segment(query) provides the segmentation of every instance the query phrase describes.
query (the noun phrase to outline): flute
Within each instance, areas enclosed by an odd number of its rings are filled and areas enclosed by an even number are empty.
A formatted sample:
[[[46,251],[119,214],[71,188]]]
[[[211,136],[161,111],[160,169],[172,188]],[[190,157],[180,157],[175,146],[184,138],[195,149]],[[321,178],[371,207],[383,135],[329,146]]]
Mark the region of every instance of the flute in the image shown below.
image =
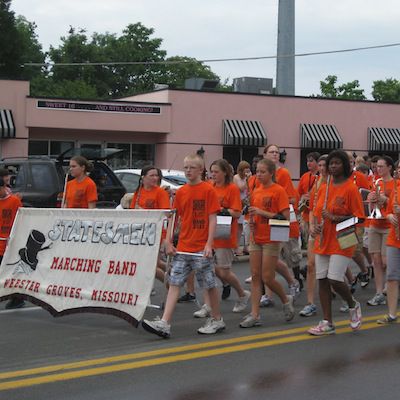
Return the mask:
[[[330,182],[331,180],[331,175],[328,175],[327,178],[325,194],[324,202],[323,206],[322,211],[326,209],[328,199]],[[322,246],[323,240],[323,231],[325,219],[322,217],[321,216],[322,220],[321,223],[320,242],[320,246]]]

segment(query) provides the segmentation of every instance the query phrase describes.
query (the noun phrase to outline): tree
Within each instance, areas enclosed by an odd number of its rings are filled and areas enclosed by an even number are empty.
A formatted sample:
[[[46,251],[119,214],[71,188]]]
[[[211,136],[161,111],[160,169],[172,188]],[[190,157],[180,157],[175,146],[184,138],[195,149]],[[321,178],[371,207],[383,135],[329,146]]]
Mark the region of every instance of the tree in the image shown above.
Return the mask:
[[[357,80],[350,82],[337,86],[337,76],[333,75],[328,75],[324,81],[320,81],[320,86],[321,94],[317,97],[336,98],[356,100],[365,100],[364,90],[359,88],[359,81]]]
[[[0,0],[0,77],[11,79],[19,78],[21,71],[21,56],[22,52],[20,44],[20,38],[15,21],[15,14],[10,10],[11,0]]]
[[[385,80],[378,80],[373,82],[373,88],[372,95],[375,101],[379,101],[392,102],[400,103],[400,81],[393,78],[390,78]]]

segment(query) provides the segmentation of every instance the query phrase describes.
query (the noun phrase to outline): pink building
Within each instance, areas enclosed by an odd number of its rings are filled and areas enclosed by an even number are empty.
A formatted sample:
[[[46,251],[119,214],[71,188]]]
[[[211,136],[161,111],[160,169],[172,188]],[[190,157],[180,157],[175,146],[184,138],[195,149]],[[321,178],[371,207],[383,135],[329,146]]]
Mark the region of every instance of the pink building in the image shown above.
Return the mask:
[[[235,165],[241,159],[251,160],[267,144],[278,144],[286,153],[286,167],[290,169],[294,179],[298,179],[307,153],[316,150],[322,153],[338,148],[354,151],[359,155],[386,153],[397,159],[400,151],[400,104],[379,103],[368,101],[351,101],[313,98],[165,89],[113,101],[79,101],[67,99],[35,98],[29,96],[29,82],[0,80],[0,147],[1,157],[36,155],[56,155],[72,146],[115,147],[126,149],[124,157],[114,161],[114,167],[140,167],[152,161],[161,168],[181,169],[184,156],[202,149],[207,165],[217,158],[225,157]]]

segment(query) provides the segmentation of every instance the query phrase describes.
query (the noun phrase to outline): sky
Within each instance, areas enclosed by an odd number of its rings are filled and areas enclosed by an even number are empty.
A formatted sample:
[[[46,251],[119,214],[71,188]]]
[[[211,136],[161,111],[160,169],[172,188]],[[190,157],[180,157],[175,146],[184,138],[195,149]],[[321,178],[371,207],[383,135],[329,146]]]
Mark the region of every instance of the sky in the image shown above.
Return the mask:
[[[36,23],[39,40],[45,51],[51,46],[58,47],[61,36],[67,36],[70,26],[85,29],[89,36],[94,32],[103,33],[107,32],[119,35],[128,24],[139,22],[155,31],[153,37],[164,39],[161,48],[166,51],[168,57],[175,55],[193,57],[199,60],[221,58],[272,56],[276,54],[277,32],[278,0],[146,0],[12,0],[11,9],[18,15],[22,15],[29,21]],[[400,5],[398,0],[296,0],[296,53],[318,52],[396,43],[400,43]],[[307,96],[320,93],[320,81],[331,75],[337,75],[339,84],[358,79],[367,97],[371,99],[372,81],[390,78],[400,79],[400,46],[348,53],[300,57],[296,57],[296,95]],[[276,68],[276,59],[209,63],[210,68],[224,81],[243,76],[272,78],[275,82]]]

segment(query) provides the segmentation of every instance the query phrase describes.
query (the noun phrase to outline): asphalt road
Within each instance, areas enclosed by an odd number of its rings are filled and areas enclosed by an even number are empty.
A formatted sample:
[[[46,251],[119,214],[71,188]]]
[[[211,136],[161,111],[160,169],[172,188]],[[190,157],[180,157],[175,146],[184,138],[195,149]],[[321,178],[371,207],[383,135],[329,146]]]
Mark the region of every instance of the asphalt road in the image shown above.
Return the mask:
[[[234,293],[228,300],[222,301],[222,309],[227,328],[222,334],[208,336],[197,335],[196,330],[204,322],[190,317],[197,308],[196,303],[178,304],[170,340],[163,340],[112,316],[91,314],[81,314],[55,318],[38,307],[27,307],[20,310],[6,311],[0,303],[1,350],[0,355],[0,400],[127,399],[246,399],[254,396],[272,399],[398,399],[400,395],[400,345],[399,324],[382,328],[375,323],[377,316],[386,312],[386,306],[374,307],[363,306],[364,321],[362,330],[356,333],[350,332],[346,314],[339,313],[340,301],[336,300],[334,304],[337,334],[329,337],[313,338],[305,333],[307,328],[318,321],[320,315],[309,318],[296,317],[291,323],[284,322],[280,305],[262,310],[263,327],[243,330],[238,327],[241,316],[231,312],[235,299]],[[234,264],[234,268],[242,282],[248,276],[248,263],[243,261]],[[375,293],[371,285],[364,290],[358,289],[355,296],[364,304]],[[157,295],[151,298],[154,303],[162,302],[163,288],[157,284]],[[304,306],[305,297],[303,292],[297,301],[298,311]],[[157,316],[158,310],[149,309],[145,317]]]

